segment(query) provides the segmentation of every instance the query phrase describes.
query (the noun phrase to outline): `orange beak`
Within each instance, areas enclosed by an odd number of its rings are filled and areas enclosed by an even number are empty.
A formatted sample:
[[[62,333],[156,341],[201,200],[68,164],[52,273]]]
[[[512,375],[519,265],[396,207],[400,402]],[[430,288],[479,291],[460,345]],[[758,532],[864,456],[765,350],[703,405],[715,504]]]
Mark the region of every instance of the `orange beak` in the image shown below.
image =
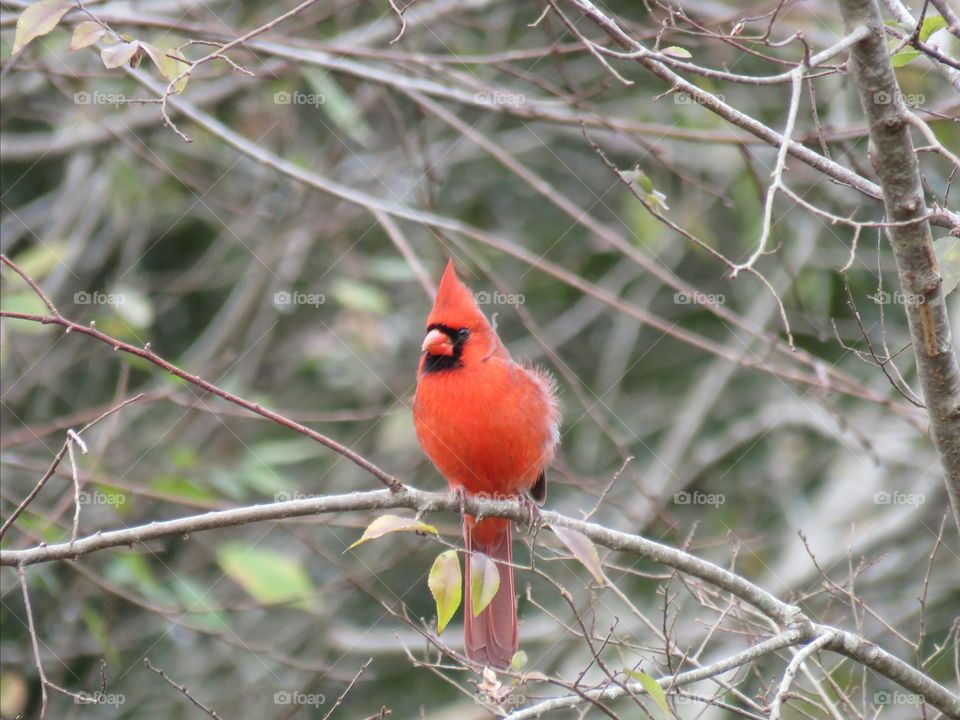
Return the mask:
[[[434,329],[427,334],[422,343],[421,350],[432,355],[452,356],[454,351],[453,345],[448,335],[440,330]]]

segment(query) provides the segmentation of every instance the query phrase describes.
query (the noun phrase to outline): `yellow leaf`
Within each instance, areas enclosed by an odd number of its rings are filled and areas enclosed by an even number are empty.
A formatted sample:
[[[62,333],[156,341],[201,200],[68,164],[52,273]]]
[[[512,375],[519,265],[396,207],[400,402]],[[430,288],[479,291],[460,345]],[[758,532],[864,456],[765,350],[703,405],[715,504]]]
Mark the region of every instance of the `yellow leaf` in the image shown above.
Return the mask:
[[[587,568],[601,586],[605,584],[605,579],[597,548],[590,539],[578,531],[567,528],[550,525],[552,530],[573,555],[577,559]]]
[[[106,31],[102,26],[95,22],[91,21],[83,21],[75,27],[69,46],[69,50],[74,51],[89,46],[99,41]]]
[[[428,579],[428,585],[436,602],[438,619],[437,624],[438,635],[441,634],[460,606],[462,598],[462,575],[458,555],[455,550],[448,550],[438,555],[431,568]]]
[[[0,675],[0,713],[4,717],[20,717],[25,712],[29,698],[29,688],[27,682],[23,676],[17,672],[4,670]]]
[[[470,585],[472,612],[474,617],[478,616],[491,602],[498,591],[500,583],[499,572],[494,561],[482,553],[475,552],[470,555]]]
[[[71,4],[62,0],[41,0],[26,9],[20,16],[17,22],[13,50],[14,54],[33,40],[49,33],[55,28],[65,13],[72,8]]]
[[[141,45],[157,67],[162,76],[169,81],[175,80],[185,71],[189,70],[190,66],[183,55],[173,48],[163,50],[142,41]],[[179,95],[186,86],[189,79],[189,73],[178,80],[174,87],[174,92]]]
[[[276,550],[253,547],[241,542],[232,542],[217,548],[217,561],[224,573],[237,583],[256,600],[264,604],[282,603],[296,601],[305,604],[315,593],[311,579],[299,560]]]
[[[346,548],[349,550],[367,541],[381,537],[386,534],[401,531],[422,532],[434,534],[439,534],[436,528],[414,518],[410,518],[393,515],[383,515],[375,519],[368,525],[361,538]]]

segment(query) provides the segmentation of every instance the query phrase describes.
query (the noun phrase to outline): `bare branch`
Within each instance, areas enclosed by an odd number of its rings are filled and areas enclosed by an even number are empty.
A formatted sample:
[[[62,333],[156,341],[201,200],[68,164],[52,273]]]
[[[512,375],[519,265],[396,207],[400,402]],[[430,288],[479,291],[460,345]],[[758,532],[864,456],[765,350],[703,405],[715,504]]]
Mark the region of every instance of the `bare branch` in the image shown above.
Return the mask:
[[[865,25],[871,28],[871,34],[851,49],[854,78],[869,129],[871,148],[870,158],[880,180],[887,217],[897,222],[920,219],[917,223],[889,227],[886,231],[894,251],[902,294],[913,301],[906,304],[906,310],[921,384],[935,443],[941,459],[955,522],[960,530],[960,367],[952,341],[942,279],[933,249],[930,223],[923,218],[927,215],[918,164],[909,131],[910,119],[891,64],[882,18],[875,0],[838,0],[846,28]]]
[[[806,659],[817,652],[834,639],[835,634],[828,630],[797,652],[789,664],[782,679],[770,710],[769,720],[780,720],[782,704],[786,700],[790,687],[797,672],[801,667]]]
[[[196,699],[185,686],[175,682],[167,675],[163,669],[155,667],[146,656],[143,660],[144,665],[150,670],[158,675],[165,681],[183,695],[195,706],[201,710],[210,717],[216,720],[221,720],[220,716],[213,710],[209,708]]]
[[[462,509],[473,516],[509,518],[519,523],[528,520],[528,509],[520,502],[461,496],[448,493],[428,493],[406,486],[399,491],[383,490],[311,498],[232,509],[101,533],[69,543],[40,546],[24,550],[0,550],[0,565],[19,566],[77,557],[109,548],[136,545],[160,538],[190,535],[199,531],[315,514],[408,507],[420,514],[439,511],[458,512]],[[730,593],[760,610],[782,629],[796,631],[803,642],[832,630],[834,635],[825,647],[860,662],[904,687],[923,696],[926,702],[948,714],[960,714],[960,698],[921,672],[858,635],[811,622],[797,606],[782,602],[770,593],[733,572],[685,552],[640,536],[616,531],[597,524],[582,522],[551,511],[541,511],[541,523],[575,529],[599,545],[657,562],[701,579]]]
[[[91,326],[84,326],[57,315],[45,317],[6,312],[2,316],[33,320],[45,324],[58,324],[70,331],[93,337],[111,346],[116,350],[122,351],[149,361],[167,372],[225,400],[303,434],[310,438],[347,458],[375,477],[388,487],[395,490],[399,489],[403,486],[398,480],[358,454],[341,444],[324,435],[257,404],[239,397],[195,375],[190,374],[155,354],[148,345],[143,348],[139,348],[105,334]],[[5,256],[0,255],[0,261],[14,269],[16,265]]]

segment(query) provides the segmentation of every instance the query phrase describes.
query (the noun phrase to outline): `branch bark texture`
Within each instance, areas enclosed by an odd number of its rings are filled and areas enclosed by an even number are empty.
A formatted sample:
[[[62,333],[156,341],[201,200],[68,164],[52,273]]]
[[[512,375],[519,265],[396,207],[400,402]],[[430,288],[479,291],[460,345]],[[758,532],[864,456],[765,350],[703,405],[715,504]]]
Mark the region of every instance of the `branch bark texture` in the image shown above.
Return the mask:
[[[917,159],[910,135],[909,111],[902,96],[890,58],[881,14],[876,0],[838,0],[847,33],[862,24],[871,31],[851,48],[852,72],[869,130],[870,144],[869,156],[878,178],[888,221],[917,221],[885,228],[894,252],[924,399],[929,413],[930,430],[941,459],[955,521],[960,529],[960,367],[952,340],[941,275],[934,252],[930,224],[924,217],[927,212]]]

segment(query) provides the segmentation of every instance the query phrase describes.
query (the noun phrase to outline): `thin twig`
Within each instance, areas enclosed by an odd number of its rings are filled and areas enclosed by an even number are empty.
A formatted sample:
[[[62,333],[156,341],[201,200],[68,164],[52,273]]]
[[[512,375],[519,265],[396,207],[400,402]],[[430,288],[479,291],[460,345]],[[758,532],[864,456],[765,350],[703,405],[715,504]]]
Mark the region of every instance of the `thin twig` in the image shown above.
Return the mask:
[[[787,667],[771,706],[769,720],[780,720],[782,704],[786,700],[789,689],[797,672],[806,659],[823,648],[834,639],[835,633],[828,630],[797,652]]]
[[[152,665],[148,658],[145,657],[143,661],[145,666],[150,670],[157,674],[169,684],[183,695],[195,706],[201,710],[210,717],[216,720],[222,720],[218,714],[213,710],[207,707],[194,697],[186,687],[175,682],[165,673],[165,671]]]
[[[347,695],[357,682],[363,673],[373,661],[373,657],[369,657],[362,665],[344,690],[338,697],[334,704],[321,720],[328,720],[333,714],[336,708],[340,706]]]
[[[31,491],[10,515],[0,528],[0,540],[19,516],[37,496],[49,479],[56,471],[61,461],[68,451],[72,439],[68,436],[46,472]],[[110,408],[86,424],[80,431],[73,434],[77,437],[107,417],[119,411],[128,405],[143,398],[145,394],[141,393]]]

